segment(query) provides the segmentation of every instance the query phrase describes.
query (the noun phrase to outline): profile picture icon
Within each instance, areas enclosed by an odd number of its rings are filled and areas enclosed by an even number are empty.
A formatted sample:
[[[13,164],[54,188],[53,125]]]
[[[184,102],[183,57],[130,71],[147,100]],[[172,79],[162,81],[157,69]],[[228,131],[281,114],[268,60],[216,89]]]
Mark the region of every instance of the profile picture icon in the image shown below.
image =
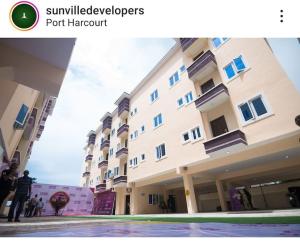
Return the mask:
[[[33,29],[37,24],[39,20],[39,12],[37,8],[33,3],[26,1],[21,1],[13,5],[10,11],[10,20],[13,26],[19,30],[23,31],[27,31]]]

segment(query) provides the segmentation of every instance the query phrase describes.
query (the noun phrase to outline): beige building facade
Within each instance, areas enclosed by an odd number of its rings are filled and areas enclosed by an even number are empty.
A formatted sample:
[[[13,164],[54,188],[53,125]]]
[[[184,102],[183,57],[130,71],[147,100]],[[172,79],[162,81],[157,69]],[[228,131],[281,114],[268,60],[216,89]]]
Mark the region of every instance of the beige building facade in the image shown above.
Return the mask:
[[[75,39],[0,39],[0,50],[1,54],[0,61],[0,163],[1,171],[8,168],[13,163],[18,163],[18,173],[21,176],[26,167],[34,142],[40,138],[44,129],[47,117],[52,114],[59,91],[63,81],[75,42]]]
[[[245,198],[245,188],[251,195],[252,209],[271,209],[292,207],[287,196],[288,188],[300,186],[300,127],[295,124],[295,117],[300,114],[300,94],[279,63],[266,39],[188,38],[176,40],[175,45],[131,93],[123,93],[115,103],[117,108],[103,116],[99,128],[87,134],[86,158],[83,164],[83,173],[80,182],[82,186],[94,187],[97,192],[110,190],[116,193],[115,214],[138,214],[163,213],[164,202],[169,208],[169,212],[188,213],[234,210],[232,191],[241,195],[242,209],[250,209]]]

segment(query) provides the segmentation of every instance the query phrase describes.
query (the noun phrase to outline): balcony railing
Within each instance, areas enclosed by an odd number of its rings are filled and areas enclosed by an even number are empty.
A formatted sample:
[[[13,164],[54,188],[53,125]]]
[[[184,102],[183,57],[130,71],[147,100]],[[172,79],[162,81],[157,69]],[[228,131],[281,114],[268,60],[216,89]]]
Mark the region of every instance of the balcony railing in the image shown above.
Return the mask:
[[[125,183],[126,185],[127,181],[127,176],[120,176],[113,179],[113,185],[116,185],[121,183]]]
[[[106,117],[103,121],[102,130],[103,133],[109,133],[109,132],[111,128],[112,121],[112,117],[110,116]]]
[[[119,117],[123,117],[123,118],[127,116],[129,112],[129,106],[130,102],[129,98],[124,98],[118,105],[118,115]]]
[[[101,151],[109,148],[110,144],[110,140],[104,140],[102,144],[101,142],[100,149]]]
[[[184,51],[190,47],[197,39],[198,38],[180,38],[180,42],[182,50]]]
[[[90,175],[90,172],[87,171],[83,173],[83,177],[86,177]]]
[[[217,65],[214,54],[209,50],[206,52],[201,56],[197,59],[196,59],[192,65],[187,68],[188,74],[190,79],[194,81],[199,80],[205,77],[210,74],[214,71],[216,70]]]
[[[233,130],[235,131],[228,132],[216,137],[212,138],[212,139],[205,142],[204,143],[205,150],[207,154],[210,154],[221,150],[224,151],[230,151],[237,148],[237,146],[243,146],[247,145],[247,143],[245,135],[241,130]]]
[[[117,136],[120,137],[124,137],[128,135],[129,127],[129,125],[125,124],[123,124],[117,131]]]
[[[87,155],[85,161],[91,161],[93,157],[93,155]]]
[[[108,161],[106,160],[104,160],[98,163],[98,168],[103,168],[108,166]]]
[[[124,147],[120,149],[116,152],[116,158],[118,158],[122,159],[126,157],[127,157],[128,153],[128,148],[126,147]]]
[[[196,108],[197,108],[201,111],[207,111],[211,109],[216,107],[221,104],[228,99],[229,95],[227,87],[222,83],[221,83],[208,91],[197,99],[195,101]]]
[[[97,185],[96,184],[96,189],[97,191],[101,190],[105,190],[106,188],[106,180],[103,180],[103,182]]]

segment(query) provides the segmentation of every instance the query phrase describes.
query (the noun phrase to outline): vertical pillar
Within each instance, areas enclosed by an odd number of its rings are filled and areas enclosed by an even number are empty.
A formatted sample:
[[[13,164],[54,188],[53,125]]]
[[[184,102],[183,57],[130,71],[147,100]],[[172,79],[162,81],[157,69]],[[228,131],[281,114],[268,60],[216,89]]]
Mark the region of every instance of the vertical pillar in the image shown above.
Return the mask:
[[[227,206],[226,197],[225,197],[223,185],[221,181],[220,180],[216,180],[216,184],[219,200],[221,205],[222,211],[226,211],[228,210]]]
[[[138,192],[136,186],[135,188],[135,184],[134,183],[131,187],[132,191],[131,189],[130,198],[130,214],[133,215],[138,213],[137,207],[138,203]]]
[[[124,195],[123,189],[116,189],[116,212],[115,210],[116,215],[121,215],[125,214],[125,193]]]
[[[184,174],[183,176],[184,186],[185,194],[186,198],[187,208],[189,214],[196,213],[198,212],[194,189],[192,177],[191,175]]]

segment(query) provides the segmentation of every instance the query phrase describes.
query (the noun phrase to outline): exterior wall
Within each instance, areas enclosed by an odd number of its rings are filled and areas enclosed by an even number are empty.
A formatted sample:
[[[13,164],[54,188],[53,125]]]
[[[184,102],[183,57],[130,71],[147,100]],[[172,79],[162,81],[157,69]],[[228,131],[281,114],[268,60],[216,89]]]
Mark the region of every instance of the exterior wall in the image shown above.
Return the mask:
[[[29,112],[31,112],[38,97],[39,92],[28,87],[18,84],[15,89],[14,93],[10,97],[4,94],[2,95],[9,99],[8,105],[1,115],[0,126],[3,143],[6,149],[8,159],[12,159],[14,152],[17,147],[22,136],[24,130],[17,130],[12,127],[16,119],[18,113],[23,103],[29,107]],[[6,92],[5,89],[6,85],[3,82],[4,87],[1,92],[1,95]],[[14,84],[10,84],[7,85],[11,88]]]

